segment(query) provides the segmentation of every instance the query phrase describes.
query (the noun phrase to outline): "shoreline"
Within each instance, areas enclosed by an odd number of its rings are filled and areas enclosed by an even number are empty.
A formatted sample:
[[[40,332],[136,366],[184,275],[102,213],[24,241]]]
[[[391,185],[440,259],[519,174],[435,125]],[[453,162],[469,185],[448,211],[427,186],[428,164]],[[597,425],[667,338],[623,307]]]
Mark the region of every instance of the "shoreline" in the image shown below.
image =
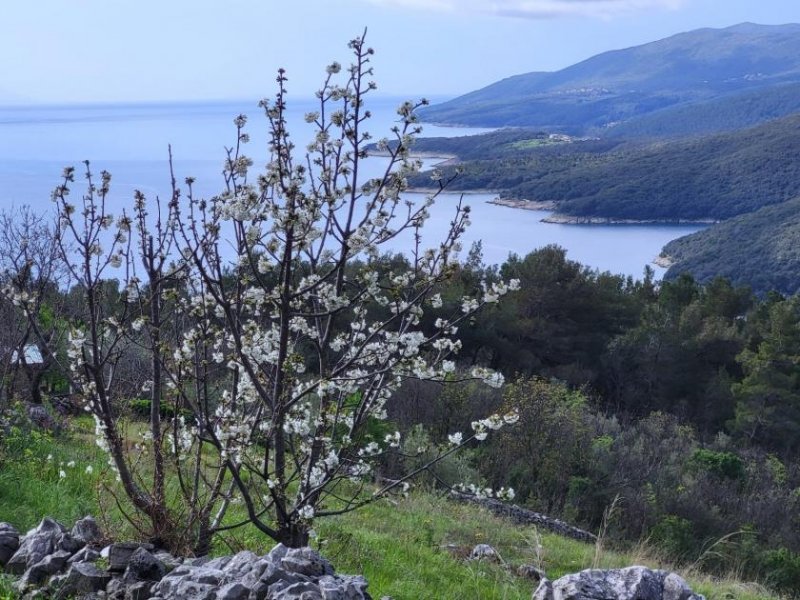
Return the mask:
[[[416,194],[425,194],[436,193],[450,195],[463,195],[467,196],[472,195],[479,195],[496,194],[495,190],[482,189],[462,190],[454,190],[448,189],[440,190],[439,188],[431,187],[410,187],[404,192]],[[487,203],[493,203],[493,201],[487,201]]]
[[[437,159],[440,161],[433,165],[434,167],[441,166],[446,166],[458,164],[460,161],[457,155],[451,154],[445,154],[438,152],[410,152],[409,154],[410,158],[416,158],[426,160],[433,160]],[[381,150],[368,150],[368,157],[391,157],[392,155],[389,151]]]
[[[487,201],[487,203],[499,206],[523,210],[544,211],[550,211],[556,208],[555,202],[551,201],[541,201],[521,199],[511,199],[498,197],[494,199]]]
[[[556,212],[557,206],[556,201],[501,198],[499,190],[481,188],[466,190],[441,190],[435,187],[412,187],[405,190],[409,193],[422,194],[438,193],[442,194],[467,196],[471,195],[498,194],[495,198],[486,202],[493,205],[522,210],[541,211],[555,211],[540,221],[544,223],[566,225],[712,225],[720,223],[719,219],[708,218],[702,219],[634,219],[609,217],[568,215]],[[412,157],[426,160],[439,159],[432,167],[458,165],[460,161],[457,155],[434,152],[411,152]],[[369,156],[387,157],[392,155],[387,151],[370,151]],[[654,260],[654,264],[660,264]]]
[[[668,269],[675,264],[675,260],[670,256],[662,253],[655,257],[652,261],[652,263],[661,268]]]
[[[634,219],[607,217],[567,215],[555,212],[543,219],[542,222],[554,224],[581,225],[711,225],[719,223],[719,220],[710,218],[706,219]]]

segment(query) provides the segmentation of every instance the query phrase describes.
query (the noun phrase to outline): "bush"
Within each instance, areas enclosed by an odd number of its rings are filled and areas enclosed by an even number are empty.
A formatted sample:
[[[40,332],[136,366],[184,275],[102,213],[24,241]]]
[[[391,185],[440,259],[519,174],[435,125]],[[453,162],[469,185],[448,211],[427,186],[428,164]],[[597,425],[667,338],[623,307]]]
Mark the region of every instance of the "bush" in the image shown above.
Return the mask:
[[[128,409],[132,415],[146,419],[150,418],[151,404],[150,399],[139,398],[128,401]],[[160,414],[162,418],[171,419],[175,418],[175,411],[174,407],[163,403],[160,408]],[[185,409],[179,409],[177,413],[187,419],[194,417],[192,411]]]
[[[766,573],[768,585],[779,591],[788,593],[797,598],[800,593],[800,555],[785,548],[769,551],[764,553],[763,566],[763,571]]]
[[[698,545],[694,537],[692,524],[688,519],[673,515],[667,515],[650,531],[650,541],[656,544],[658,548],[672,558],[677,559],[685,558],[694,553]]]
[[[704,471],[719,477],[734,480],[742,480],[745,476],[745,465],[743,460],[737,455],[731,452],[720,452],[702,448],[698,448],[693,454],[690,460],[691,466],[698,471]]]

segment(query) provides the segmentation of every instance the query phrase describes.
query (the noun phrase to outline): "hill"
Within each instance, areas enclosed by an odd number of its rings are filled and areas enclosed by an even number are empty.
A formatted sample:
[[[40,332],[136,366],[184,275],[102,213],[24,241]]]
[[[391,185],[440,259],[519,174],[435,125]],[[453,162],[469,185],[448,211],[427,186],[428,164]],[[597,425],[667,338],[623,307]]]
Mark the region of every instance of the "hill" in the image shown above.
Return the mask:
[[[421,113],[425,120],[442,123],[487,126],[526,126],[570,133],[583,133],[634,120],[642,116],[673,108],[716,99],[741,103],[737,95],[800,81],[800,24],[769,26],[746,23],[723,29],[700,29],[639,46],[600,54],[557,72],[533,72],[508,78],[439,105],[430,107]],[[764,112],[772,114],[782,103],[776,102]]]
[[[773,119],[800,112],[800,83],[788,83],[757,89],[713,99],[675,106],[653,112],[618,124],[598,134],[604,137],[613,138],[670,138],[696,136],[705,134],[735,130],[754,126]]]
[[[719,276],[728,278],[736,285],[750,285],[756,293],[762,294],[772,290],[777,290],[788,295],[800,291],[800,281],[797,276],[800,271],[800,197],[786,202],[731,219],[708,229],[670,242],[663,251],[674,263],[665,275],[666,279],[676,279],[681,273],[690,272],[698,281],[707,282]]]
[[[464,174],[453,184],[453,189],[495,189],[505,197],[555,202],[559,213],[576,217],[616,219],[676,221],[681,220],[721,220],[783,202],[800,194],[800,114],[772,121],[746,130],[675,141],[644,144],[633,144],[610,140],[589,140],[564,143],[532,130],[506,130],[472,138],[419,140],[415,150],[450,153],[465,159],[460,166]],[[423,185],[428,176],[423,175],[411,181],[415,185]],[[453,166],[444,169],[448,174]]]

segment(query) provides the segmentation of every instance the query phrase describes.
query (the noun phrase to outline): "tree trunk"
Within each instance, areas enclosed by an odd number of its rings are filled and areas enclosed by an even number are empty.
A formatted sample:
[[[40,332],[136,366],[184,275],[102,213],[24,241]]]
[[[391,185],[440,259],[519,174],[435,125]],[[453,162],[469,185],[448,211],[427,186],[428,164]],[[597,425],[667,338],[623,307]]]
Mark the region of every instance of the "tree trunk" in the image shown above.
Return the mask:
[[[286,524],[283,524],[279,530],[280,543],[291,548],[297,548],[307,546],[309,538],[308,529],[305,525],[301,525],[296,523],[290,523]]]

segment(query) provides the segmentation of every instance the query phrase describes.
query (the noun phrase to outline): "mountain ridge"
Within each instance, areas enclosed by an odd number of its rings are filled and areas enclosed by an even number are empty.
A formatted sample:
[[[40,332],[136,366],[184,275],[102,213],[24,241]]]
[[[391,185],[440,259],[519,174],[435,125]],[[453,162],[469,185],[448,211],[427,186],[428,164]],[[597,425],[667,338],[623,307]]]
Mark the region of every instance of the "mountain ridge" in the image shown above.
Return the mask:
[[[681,33],[645,44],[603,52],[560,70],[552,72],[535,71],[509,77],[441,104],[430,107],[421,112],[422,119],[447,124],[494,126],[533,126],[576,133],[604,127],[619,121],[625,121],[666,108],[785,83],[800,82],[800,24],[768,25],[742,23],[723,29],[706,28]]]

